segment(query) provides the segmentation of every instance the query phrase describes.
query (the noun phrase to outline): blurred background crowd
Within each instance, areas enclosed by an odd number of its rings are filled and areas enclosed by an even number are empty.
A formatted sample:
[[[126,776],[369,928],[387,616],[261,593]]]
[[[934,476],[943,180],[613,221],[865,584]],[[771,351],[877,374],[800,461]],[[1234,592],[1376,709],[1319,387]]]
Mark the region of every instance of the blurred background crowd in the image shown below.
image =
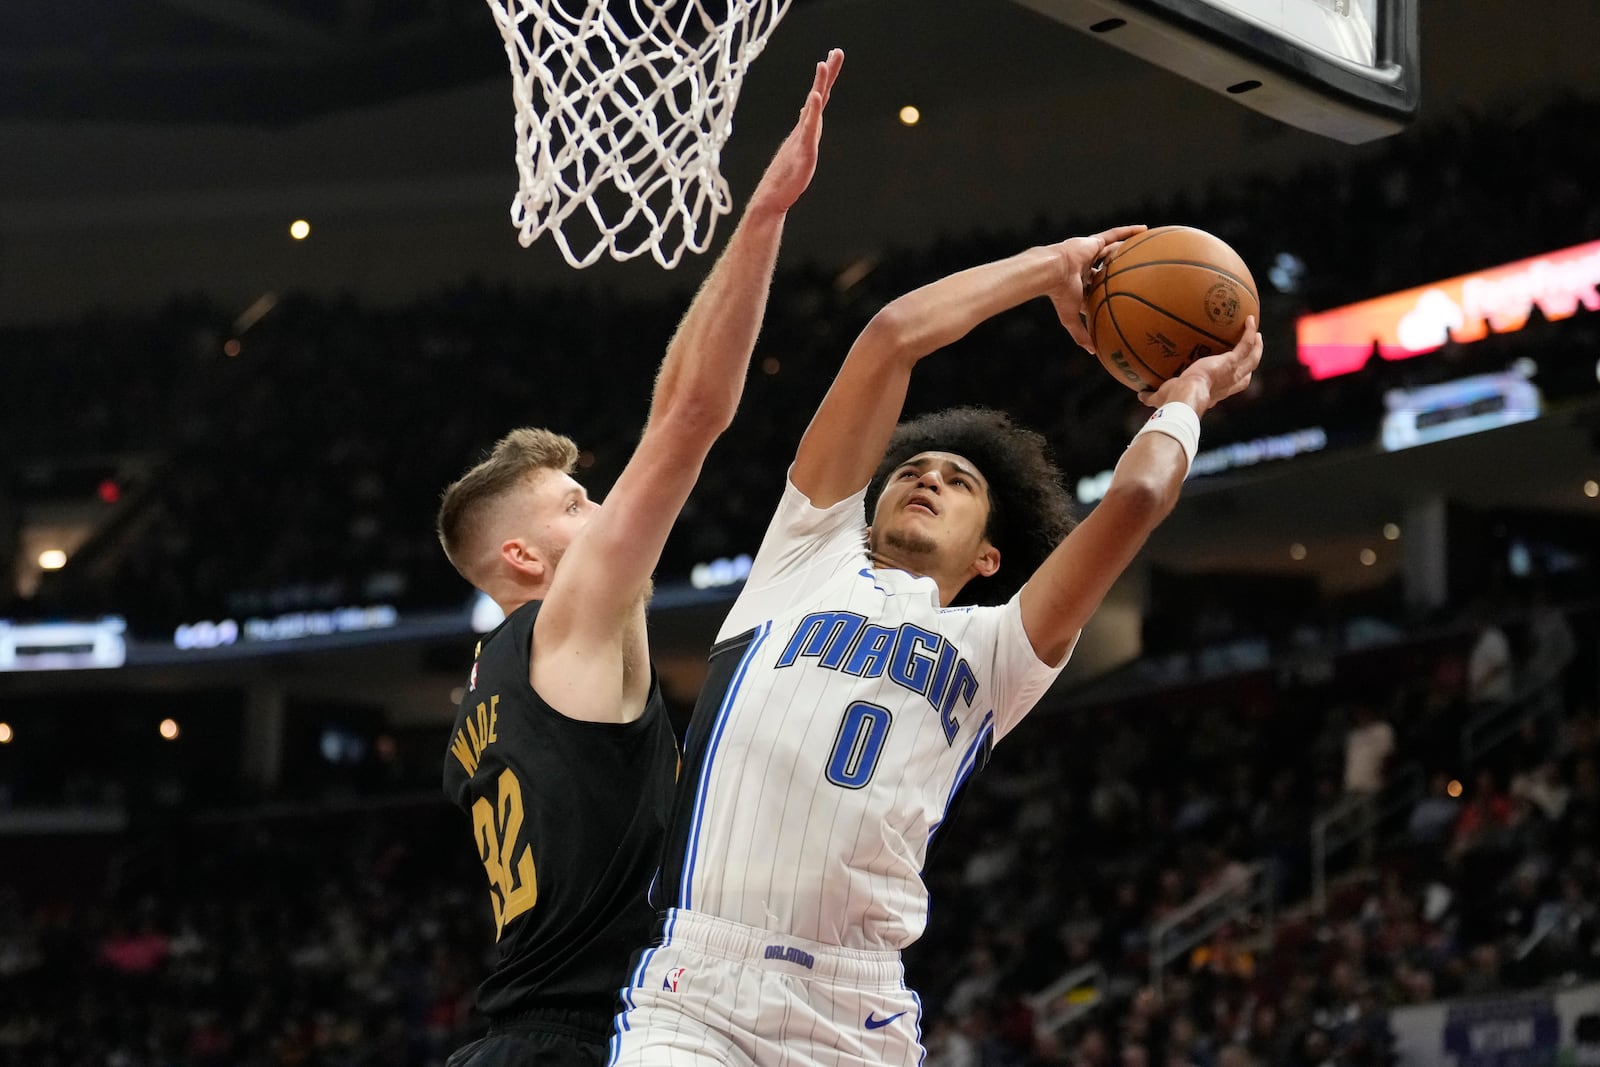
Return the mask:
[[[1394,584],[1345,598],[1294,593],[1272,607],[1230,600],[1226,579],[1205,587],[1212,610],[1150,607],[1145,656],[1104,680],[1048,697],[977,777],[929,869],[932,925],[907,956],[908,981],[922,992],[929,1067],[1366,1067],[1393,1062],[1389,1012],[1442,998],[1600,980],[1600,601],[1592,543],[1583,551],[1512,565],[1502,549],[1482,553],[1478,593],[1415,614]],[[50,478],[118,456],[115,517],[31,594],[7,590],[0,617],[126,615],[131,629],[159,632],[185,620],[378,600],[422,608],[463,599],[430,529],[438,489],[510,426],[540,423],[572,434],[584,449],[579,476],[602,493],[636,441],[651,374],[688,294],[652,297],[467,283],[396,309],[335,296],[286,294],[251,324],[197,296],[154,311],[0,329],[0,350],[29,353],[29,376],[0,388],[0,449],[19,473],[8,494],[26,500],[31,468]],[[482,1027],[470,1010],[493,934],[465,824],[436,792],[445,726],[381,731],[351,768],[256,797],[213,766],[202,773],[152,759],[74,766],[75,738],[48,775],[16,746],[2,752],[0,916],[0,1064],[39,1067],[434,1065]],[[1140,205],[1127,215],[1196,224],[1223,236],[1261,270],[1270,357],[1249,397],[1207,419],[1207,446],[1312,424],[1367,435],[1385,389],[1503,368],[1558,344],[1570,357],[1539,364],[1547,397],[1592,387],[1600,335],[1593,313],[1512,334],[1332,382],[1311,383],[1291,357],[1293,316],[1600,237],[1599,146],[1600,104],[1569,98],[1527,115],[1485,117],[1419,129],[1357,163],[1225,185],[1202,197]],[[666,577],[757,544],[796,440],[852,337],[887,299],[936,276],[1106,221],[1048,218],[1027,232],[966,234],[883,255],[844,277],[802,263],[781,265],[740,417],[714,454],[661,564]],[[919,371],[912,409],[963,400],[1003,407],[1048,436],[1070,478],[1110,467],[1142,411],[1091,359],[1078,358],[1043,302],[988,325]],[[99,806],[126,800],[127,821],[110,828],[22,820],[27,811]],[[1163,667],[1229,642],[1259,644],[1260,654],[1177,675]],[[97,730],[75,706],[72,730]],[[0,710],[35,699],[0,694]]]

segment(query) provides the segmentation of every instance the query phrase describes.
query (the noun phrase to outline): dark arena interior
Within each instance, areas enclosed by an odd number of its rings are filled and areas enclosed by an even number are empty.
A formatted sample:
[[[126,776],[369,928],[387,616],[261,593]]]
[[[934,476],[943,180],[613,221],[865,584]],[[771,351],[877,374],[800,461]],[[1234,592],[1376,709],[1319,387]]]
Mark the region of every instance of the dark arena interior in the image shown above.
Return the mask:
[[[846,50],[812,186],[792,211],[738,416],[715,446],[661,557],[649,619],[654,665],[681,734],[720,621],[750,567],[799,439],[853,338],[896,295],[964,267],[1124,222],[1194,225],[1224,238],[1252,267],[1266,353],[1250,389],[1210,415],[1181,502],[1110,592],[1058,682],[977,774],[923,873],[933,896],[927,933],[904,953],[930,1067],[1303,1067],[1600,1063],[1600,124],[1600,9],[1590,0],[1518,5],[1419,0],[1420,105],[1403,130],[1356,145],[1293,128],[1008,0],[797,0],[746,78],[722,164],[737,213],[794,116],[795,92],[830,46]],[[578,479],[602,499],[638,442],[661,354],[735,219],[721,220],[711,250],[665,272],[647,257],[572,271],[545,238],[521,248],[506,213],[518,183],[507,58],[483,0],[239,0],[60,5],[0,4],[0,665],[0,1066],[9,1067],[435,1066],[485,1029],[472,1004],[496,938],[468,820],[440,793],[440,769],[486,610],[441,554],[432,524],[441,489],[513,426],[546,425],[578,441]],[[906,413],[962,402],[998,407],[1047,437],[1082,516],[1148,412],[1035,300],[988,322],[918,368]],[[1415,306],[1396,329],[1438,336],[1405,359],[1330,312],[1406,292]],[[1355,331],[1346,365],[1318,363],[1317,326]]]

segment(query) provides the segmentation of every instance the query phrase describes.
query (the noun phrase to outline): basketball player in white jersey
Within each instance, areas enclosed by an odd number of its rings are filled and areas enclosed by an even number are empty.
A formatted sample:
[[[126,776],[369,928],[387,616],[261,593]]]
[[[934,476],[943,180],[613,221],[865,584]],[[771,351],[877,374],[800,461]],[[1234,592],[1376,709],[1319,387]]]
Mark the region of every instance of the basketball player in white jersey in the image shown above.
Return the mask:
[[[663,863],[651,900],[664,909],[655,944],[639,954],[616,1022],[611,1062],[632,1067],[919,1064],[920,1002],[904,985],[899,953],[925,930],[929,901],[921,875],[932,839],[966,779],[1041,697],[1069,657],[1082,626],[1176,500],[1198,443],[1200,416],[1248,383],[1262,352],[1253,319],[1234,350],[1199,361],[1143,400],[1158,409],[1129,445],[1099,506],[1070,532],[1065,494],[1040,437],[987,410],[957,408],[896,427],[914,364],[987,319],[1037,296],[1049,296],[1075,340],[1091,347],[1079,315],[1085,273],[1096,259],[1143,227],[1123,227],[1029,251],[944,278],[888,304],[858,338],[800,444],[785,490],[743,591],[723,625],[691,726]]]

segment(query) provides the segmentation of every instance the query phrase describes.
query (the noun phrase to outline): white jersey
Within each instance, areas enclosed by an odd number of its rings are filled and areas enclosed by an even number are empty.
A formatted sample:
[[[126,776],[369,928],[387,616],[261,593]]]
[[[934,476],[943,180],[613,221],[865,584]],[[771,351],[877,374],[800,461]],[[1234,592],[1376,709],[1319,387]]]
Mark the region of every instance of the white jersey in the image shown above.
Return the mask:
[[[865,549],[864,490],[826,510],[818,510],[790,483],[741,594],[722,627],[691,727],[656,903],[830,945],[863,950],[898,950],[918,939],[927,924],[928,894],[921,877],[931,839],[969,775],[986,760],[992,742],[1005,735],[1041,697],[1062,668],[1040,663],[1024,631],[1017,599],[999,607],[939,608],[937,583],[902,571],[872,569]]]

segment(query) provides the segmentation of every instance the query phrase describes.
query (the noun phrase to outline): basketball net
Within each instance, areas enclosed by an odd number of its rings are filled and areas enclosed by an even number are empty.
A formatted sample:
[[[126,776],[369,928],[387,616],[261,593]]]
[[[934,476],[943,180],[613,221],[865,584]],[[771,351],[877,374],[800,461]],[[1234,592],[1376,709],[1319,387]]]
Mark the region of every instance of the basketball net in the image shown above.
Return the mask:
[[[719,169],[721,149],[729,137],[742,80],[788,7],[788,0],[571,0],[572,14],[557,0],[487,0],[503,38],[513,77],[519,189],[510,213],[524,248],[548,230],[573,268],[588,267],[605,252],[622,262],[649,250],[662,268],[673,269],[687,249],[699,254],[708,248],[717,217],[732,211],[728,186]]]

